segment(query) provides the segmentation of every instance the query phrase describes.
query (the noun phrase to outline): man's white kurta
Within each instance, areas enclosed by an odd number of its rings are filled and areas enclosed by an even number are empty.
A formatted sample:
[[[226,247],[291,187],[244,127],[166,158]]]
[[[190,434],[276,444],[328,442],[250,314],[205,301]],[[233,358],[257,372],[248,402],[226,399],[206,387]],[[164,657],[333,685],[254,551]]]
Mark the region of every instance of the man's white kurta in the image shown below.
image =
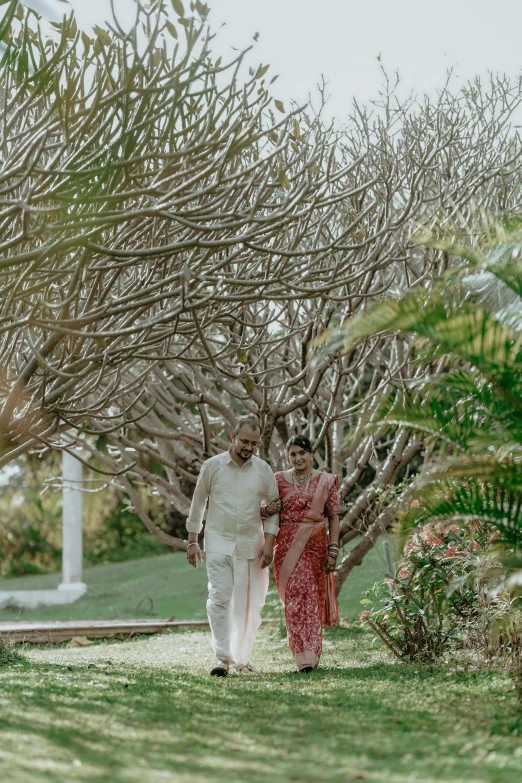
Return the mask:
[[[186,526],[188,531],[199,534],[202,529],[206,506],[205,545],[209,591],[207,609],[212,635],[212,646],[217,657],[239,667],[247,663],[261,620],[260,614],[268,587],[268,569],[261,569],[258,556],[264,541],[264,532],[278,535],[279,519],[277,514],[263,521],[259,512],[263,501],[268,503],[278,497],[277,483],[269,465],[254,455],[240,467],[233,461],[229,451],[209,459],[203,464],[196,486]]]
[[[279,531],[279,516],[275,515],[263,521],[260,515],[262,501],[270,502],[279,496],[278,487],[272,469],[263,459],[253,456],[240,467],[234,461],[228,451],[204,461],[199,475],[186,525],[187,531],[199,534],[202,528],[205,509],[208,501],[205,531],[205,551],[229,555],[235,554],[239,559],[256,559],[264,540],[264,532],[276,535]]]

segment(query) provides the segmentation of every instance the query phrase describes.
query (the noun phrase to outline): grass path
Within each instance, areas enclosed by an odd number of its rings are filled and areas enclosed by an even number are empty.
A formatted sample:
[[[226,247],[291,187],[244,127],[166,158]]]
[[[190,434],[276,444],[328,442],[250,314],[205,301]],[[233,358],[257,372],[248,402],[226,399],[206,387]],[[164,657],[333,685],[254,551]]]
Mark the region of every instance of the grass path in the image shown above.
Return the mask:
[[[232,676],[223,680],[208,677],[210,658],[208,632],[176,633],[118,644],[101,644],[83,648],[33,648],[25,653],[27,661],[0,668],[0,778],[3,783],[252,783],[345,783],[356,780],[371,783],[519,783],[522,778],[522,721],[506,674],[467,668],[454,664],[425,668],[397,664],[371,645],[371,636],[348,628],[329,631],[321,670],[307,677],[294,675],[285,640],[274,626],[262,630],[252,661],[265,672],[253,677]]]

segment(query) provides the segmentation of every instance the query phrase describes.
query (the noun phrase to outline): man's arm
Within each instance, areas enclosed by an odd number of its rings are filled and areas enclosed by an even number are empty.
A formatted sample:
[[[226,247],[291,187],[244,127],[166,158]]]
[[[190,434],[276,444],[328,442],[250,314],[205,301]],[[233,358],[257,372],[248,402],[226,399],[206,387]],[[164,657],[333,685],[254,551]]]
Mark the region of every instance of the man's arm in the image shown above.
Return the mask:
[[[260,564],[261,568],[265,568],[271,564],[273,557],[273,548],[276,536],[270,533],[265,533],[265,540],[258,557]]]
[[[186,523],[186,527],[188,534],[187,561],[195,568],[197,568],[198,560],[202,561],[202,554],[197,540],[203,526],[203,518],[209,494],[209,479],[207,463],[203,463],[195,488],[188,517]]]
[[[277,513],[264,519],[263,524],[265,541],[259,555],[261,569],[269,566],[273,558],[273,548],[275,540],[279,531],[279,514]],[[266,483],[266,500],[269,502],[279,497],[279,491],[277,482],[273,473],[267,466],[269,472]]]

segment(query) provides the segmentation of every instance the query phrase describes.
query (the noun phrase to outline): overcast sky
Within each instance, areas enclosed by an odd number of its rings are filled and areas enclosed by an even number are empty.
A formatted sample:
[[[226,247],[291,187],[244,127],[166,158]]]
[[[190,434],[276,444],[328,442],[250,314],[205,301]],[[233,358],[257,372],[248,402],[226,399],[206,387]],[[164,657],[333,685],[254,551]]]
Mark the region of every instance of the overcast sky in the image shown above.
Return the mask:
[[[459,82],[478,74],[485,76],[490,69],[517,77],[522,73],[522,47],[520,43],[522,24],[522,2],[518,0],[356,0],[206,0],[211,8],[210,21],[218,36],[215,48],[225,55],[234,46],[241,49],[251,45],[256,31],[260,34],[252,58],[255,63],[272,63],[271,73],[280,73],[280,78],[273,90],[278,98],[304,101],[322,75],[327,79],[330,96],[330,113],[342,120],[346,117],[353,97],[366,101],[375,97],[382,79],[377,59],[378,54],[390,72],[398,68],[405,87],[420,93],[433,91],[443,83],[447,69],[453,66]],[[83,25],[99,23],[109,15],[110,0],[71,0]],[[122,16],[130,21],[134,5],[133,0],[116,0]],[[61,9],[67,8],[55,0],[46,1]],[[186,9],[190,0],[184,0]]]

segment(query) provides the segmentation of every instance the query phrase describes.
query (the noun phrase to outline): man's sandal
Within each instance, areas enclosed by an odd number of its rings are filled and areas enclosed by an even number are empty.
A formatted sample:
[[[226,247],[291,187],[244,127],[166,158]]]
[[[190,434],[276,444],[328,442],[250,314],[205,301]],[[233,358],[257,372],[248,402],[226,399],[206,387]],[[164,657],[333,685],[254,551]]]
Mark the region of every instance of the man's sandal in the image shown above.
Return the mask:
[[[228,662],[217,659],[216,663],[210,672],[210,676],[223,677],[228,676],[229,672],[229,666]]]
[[[238,674],[245,675],[249,675],[254,674],[256,673],[254,669],[251,665],[251,664],[248,663],[237,669]]]

